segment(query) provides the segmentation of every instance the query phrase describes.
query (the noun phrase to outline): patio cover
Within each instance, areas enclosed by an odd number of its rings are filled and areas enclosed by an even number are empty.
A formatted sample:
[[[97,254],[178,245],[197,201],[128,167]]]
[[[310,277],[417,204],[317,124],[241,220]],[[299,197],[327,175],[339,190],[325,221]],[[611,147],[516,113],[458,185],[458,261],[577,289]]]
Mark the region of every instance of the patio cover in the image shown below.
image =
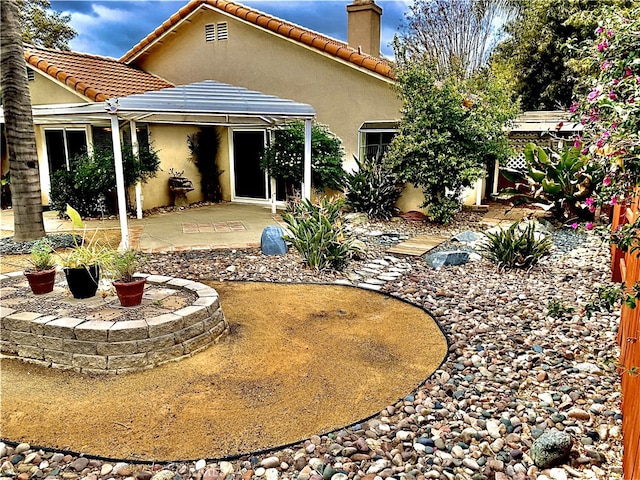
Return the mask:
[[[90,124],[104,121],[111,123],[114,152],[119,213],[122,235],[122,247],[127,248],[129,244],[120,140],[120,121],[132,122],[131,133],[135,135],[135,122],[142,121],[150,123],[208,125],[234,127],[249,126],[270,127],[293,120],[305,120],[305,142],[303,196],[310,199],[311,185],[311,122],[317,112],[309,105],[210,80],[200,82],[108,100],[102,103],[63,104],[59,105],[37,105],[32,107],[34,124],[38,125],[55,124]],[[0,123],[4,122],[4,111],[0,107]],[[137,145],[136,139],[132,138],[132,144]]]

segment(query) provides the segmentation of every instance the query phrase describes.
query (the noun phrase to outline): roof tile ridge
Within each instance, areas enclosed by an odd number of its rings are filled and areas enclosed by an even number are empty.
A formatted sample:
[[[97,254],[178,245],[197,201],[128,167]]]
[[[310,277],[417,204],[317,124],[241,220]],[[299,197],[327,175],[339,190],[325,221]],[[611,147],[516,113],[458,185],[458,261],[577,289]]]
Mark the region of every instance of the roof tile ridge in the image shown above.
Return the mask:
[[[41,71],[54,78],[86,97],[97,102],[106,100],[107,97],[93,87],[88,86],[71,75],[65,72],[56,66],[43,59],[39,58],[35,53],[25,50],[24,54],[26,62]]]
[[[228,0],[192,0],[184,6],[131,49],[117,61],[127,64],[132,58],[149,45],[202,5],[208,5],[221,10],[242,20],[247,21],[255,25],[337,57],[391,79],[395,79],[392,69],[384,59],[360,52],[344,42],[307,28],[247,6]],[[363,66],[364,62],[369,65],[375,64],[374,68]]]
[[[179,21],[185,18],[199,6],[204,3],[207,3],[207,0],[192,0],[181,8],[173,15],[166,20],[159,26],[155,29],[117,60],[127,65],[129,60],[147,46],[160,37],[165,33]]]
[[[227,0],[194,0],[200,4],[208,4],[240,18],[284,36],[305,44],[311,47],[338,57],[392,79],[396,79],[392,69],[383,58],[360,52],[344,42],[310,29],[255,9]],[[344,50],[341,55],[336,55],[340,49]],[[249,19],[250,14],[253,18]],[[238,13],[242,10],[242,14]]]
[[[94,59],[112,62],[118,63],[122,63],[117,58],[95,54],[90,53],[80,52],[69,50],[64,50],[48,48],[34,45],[28,45],[30,46],[25,46],[25,50],[40,51],[48,52],[56,54],[72,56],[94,58]]]

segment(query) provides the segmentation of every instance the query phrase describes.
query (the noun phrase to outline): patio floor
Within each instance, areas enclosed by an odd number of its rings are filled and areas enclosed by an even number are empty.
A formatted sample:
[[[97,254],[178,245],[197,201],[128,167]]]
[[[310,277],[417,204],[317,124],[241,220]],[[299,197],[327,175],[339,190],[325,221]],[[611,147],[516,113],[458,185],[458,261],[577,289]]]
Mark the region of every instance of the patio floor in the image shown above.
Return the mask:
[[[129,219],[129,229],[131,244],[146,252],[164,252],[194,249],[229,248],[259,247],[261,234],[265,227],[271,225],[283,225],[279,214],[273,215],[269,207],[259,205],[232,203],[222,203],[213,205],[145,216],[141,219]],[[59,219],[55,211],[44,212],[45,230],[49,233],[55,233],[71,231],[71,221]],[[96,229],[119,229],[119,222],[116,218],[108,220],[90,220],[86,222],[88,231]],[[0,217],[0,229],[13,232],[13,210],[3,210]]]

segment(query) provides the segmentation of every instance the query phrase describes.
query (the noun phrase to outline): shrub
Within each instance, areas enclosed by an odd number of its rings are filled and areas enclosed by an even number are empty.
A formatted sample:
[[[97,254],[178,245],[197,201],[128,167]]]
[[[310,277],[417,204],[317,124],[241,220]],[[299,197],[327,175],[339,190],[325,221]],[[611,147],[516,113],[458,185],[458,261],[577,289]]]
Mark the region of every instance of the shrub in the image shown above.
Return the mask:
[[[399,95],[403,103],[402,114],[398,135],[392,141],[385,159],[399,175],[400,180],[411,183],[423,190],[427,218],[432,221],[448,224],[462,207],[461,202],[464,190],[485,174],[485,168],[489,163],[508,159],[509,149],[504,125],[516,114],[517,106],[511,100],[509,90],[485,70],[465,79],[455,75],[438,78],[434,66],[425,62],[414,62],[403,58],[401,52],[396,52],[399,59],[397,72]]]
[[[220,145],[220,136],[216,127],[202,127],[199,132],[188,136],[187,141],[192,158],[201,175],[201,191],[204,199],[208,201],[217,202],[222,202],[222,191],[219,178],[223,171],[218,168],[217,157]]]
[[[272,177],[283,180],[287,186],[287,192],[291,194],[296,185],[303,181],[304,165],[304,150],[305,128],[304,122],[297,121],[286,125],[275,131],[273,141],[265,150],[260,166]],[[345,172],[342,167],[343,151],[340,139],[323,125],[313,123],[312,128],[311,148],[312,152],[312,185],[317,189],[321,190],[327,188],[338,190],[343,190]]]
[[[65,214],[67,205],[73,205],[82,216],[97,216],[112,212],[114,206],[107,202],[110,193],[115,191],[116,185],[114,159],[113,152],[107,149],[100,149],[91,154],[85,153],[74,158],[71,162],[69,170],[60,170],[53,173],[50,197],[50,205],[52,209],[58,211],[61,217]],[[153,177],[159,169],[160,162],[157,152],[148,147],[141,147],[137,156],[133,155],[132,147],[122,146],[124,179],[126,187],[134,185],[139,181],[144,182],[149,178]]]
[[[115,172],[113,163],[108,157],[100,155],[89,156],[85,154],[76,158],[71,164],[70,170],[59,170],[53,173],[50,195],[50,205],[51,209],[58,211],[60,218],[65,214],[67,205],[73,205],[82,216],[95,216],[110,212],[104,201],[108,192],[115,189]]]
[[[329,200],[324,197],[317,203],[313,203],[307,199],[297,202],[290,206],[283,216],[291,235],[285,235],[284,239],[291,242],[301,255],[306,265],[317,270],[323,270],[327,268],[339,269],[343,267],[350,256],[356,249],[348,238],[342,223],[342,214],[341,209],[344,204],[344,200]]]
[[[604,176],[600,167],[590,162],[588,156],[581,154],[580,150],[574,146],[567,146],[559,151],[548,150],[529,142],[525,147],[524,151],[527,169],[524,173],[506,169],[502,172],[506,178],[516,183],[515,189],[506,190],[506,193],[515,195],[520,199],[527,202],[538,202],[546,205],[558,220],[567,220],[577,215],[583,218],[592,218],[592,214],[585,202],[592,194],[597,183],[601,181]]]
[[[346,174],[346,183],[347,187],[346,202],[354,211],[367,213],[370,218],[389,219],[393,214],[394,205],[401,192],[402,188],[398,181],[396,174],[377,157],[361,161],[354,157],[358,167],[356,171]]]
[[[484,234],[486,237],[480,247],[482,255],[489,260],[497,264],[499,269],[520,268],[529,268],[535,265],[543,256],[548,254],[553,244],[547,236],[537,233],[534,222],[516,222],[508,228],[501,228],[494,232],[488,232]]]

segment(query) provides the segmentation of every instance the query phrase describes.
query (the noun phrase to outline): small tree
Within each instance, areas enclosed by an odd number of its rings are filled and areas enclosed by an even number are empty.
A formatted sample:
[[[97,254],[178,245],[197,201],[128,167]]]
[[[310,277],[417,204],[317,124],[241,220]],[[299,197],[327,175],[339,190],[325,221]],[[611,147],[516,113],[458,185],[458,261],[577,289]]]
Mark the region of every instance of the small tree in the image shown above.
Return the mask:
[[[287,192],[291,195],[293,187],[302,181],[304,168],[304,148],[305,130],[304,123],[298,121],[286,125],[275,131],[273,142],[265,150],[260,166],[267,171],[269,175],[282,180],[287,184]],[[312,185],[317,189],[323,189],[328,188],[336,190],[343,190],[345,172],[342,167],[342,163],[344,154],[340,139],[325,126],[313,123],[312,128],[311,148],[312,168]]]
[[[461,195],[464,189],[483,176],[488,162],[506,160],[509,151],[504,126],[517,113],[517,107],[502,84],[494,80],[486,69],[467,79],[451,75],[439,81],[431,64],[405,62],[398,71],[398,81],[399,95],[403,102],[402,118],[398,134],[391,143],[386,159],[398,173],[400,179],[422,188],[428,219],[447,224],[461,207]]]

